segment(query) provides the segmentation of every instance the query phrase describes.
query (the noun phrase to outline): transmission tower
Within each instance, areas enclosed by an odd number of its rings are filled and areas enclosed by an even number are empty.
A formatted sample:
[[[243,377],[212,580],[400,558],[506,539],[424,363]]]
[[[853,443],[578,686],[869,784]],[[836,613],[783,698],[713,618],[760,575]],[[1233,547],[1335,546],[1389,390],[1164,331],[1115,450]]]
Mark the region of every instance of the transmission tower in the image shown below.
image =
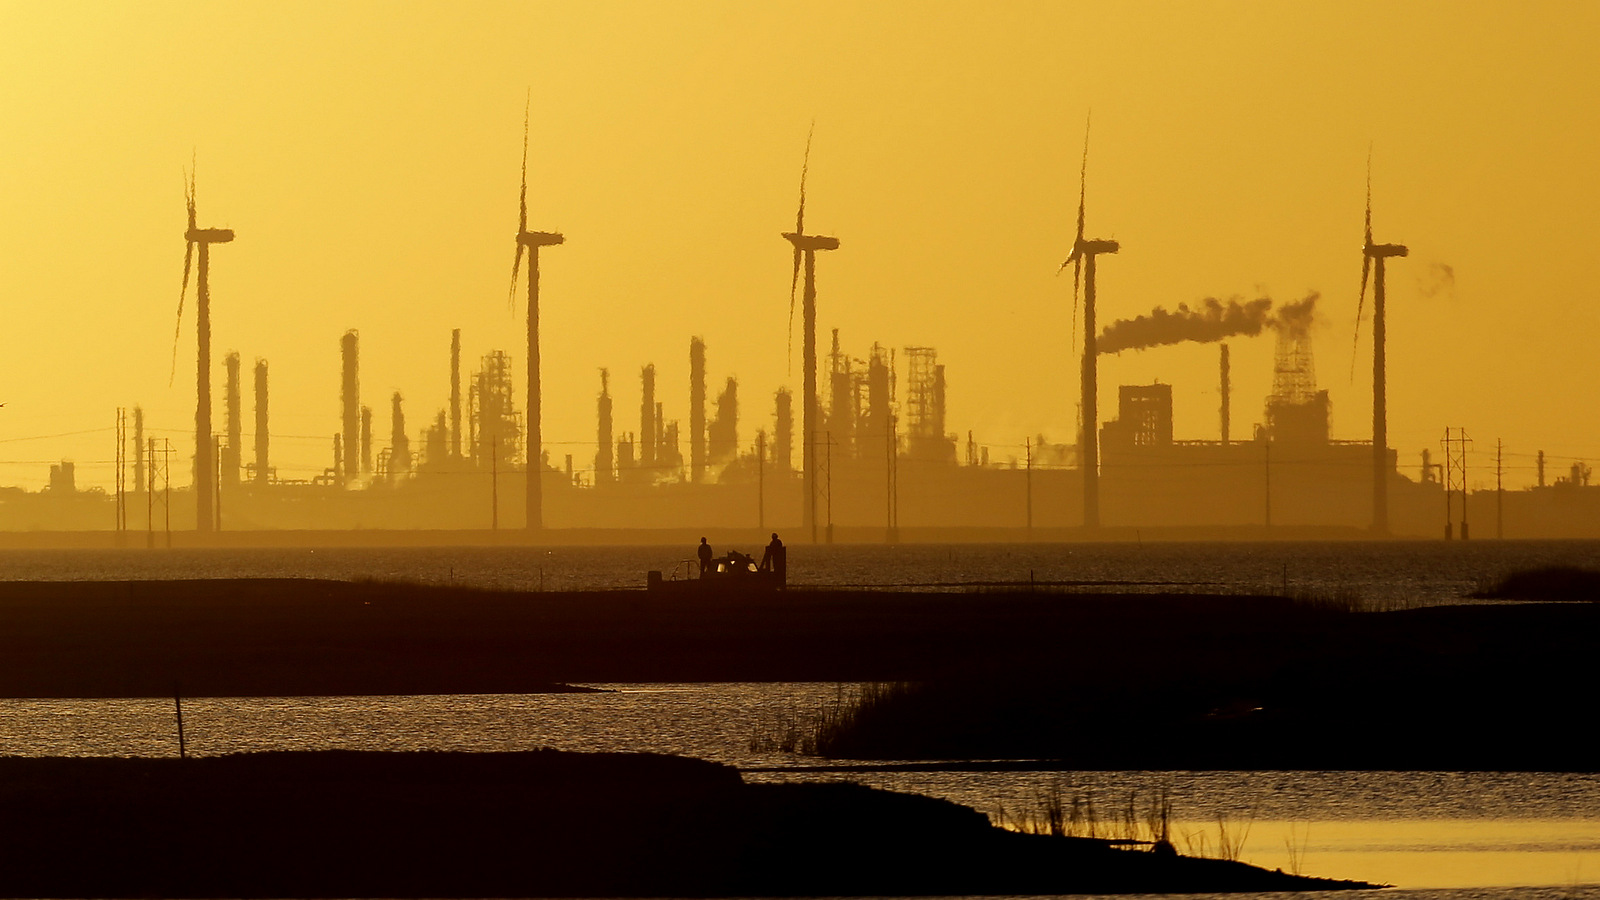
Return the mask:
[[[1460,491],[1462,509],[1460,535],[1463,541],[1470,537],[1467,510],[1467,455],[1472,442],[1463,428],[1452,429],[1447,427],[1440,443],[1445,455],[1444,482],[1447,503],[1446,512],[1445,539],[1450,540],[1453,536],[1450,499],[1456,489]]]

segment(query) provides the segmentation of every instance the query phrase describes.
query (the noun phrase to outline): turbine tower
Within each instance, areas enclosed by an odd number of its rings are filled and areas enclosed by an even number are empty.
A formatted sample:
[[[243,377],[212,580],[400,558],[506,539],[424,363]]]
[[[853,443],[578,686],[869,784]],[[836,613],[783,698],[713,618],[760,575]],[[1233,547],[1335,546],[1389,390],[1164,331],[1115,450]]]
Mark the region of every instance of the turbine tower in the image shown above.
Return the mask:
[[[1076,235],[1071,252],[1058,271],[1070,265],[1074,267],[1074,321],[1076,317],[1080,282],[1083,287],[1084,342],[1081,369],[1081,424],[1079,464],[1083,475],[1083,525],[1087,528],[1098,528],[1100,524],[1097,433],[1097,341],[1095,312],[1096,294],[1096,257],[1101,254],[1114,254],[1121,248],[1117,240],[1085,239],[1085,210],[1087,157],[1089,132],[1087,124],[1080,176],[1080,200],[1078,210]]]
[[[1372,233],[1371,172],[1371,155],[1369,150],[1362,274],[1356,328],[1357,341],[1369,274],[1373,274],[1374,317],[1373,328],[1373,518],[1372,529],[1375,534],[1384,535],[1389,533],[1388,510],[1386,396],[1385,259],[1408,256],[1408,247],[1398,244],[1374,244]]]
[[[528,258],[527,289],[527,324],[528,338],[527,371],[528,394],[526,520],[526,528],[530,531],[542,530],[542,445],[539,337],[539,248],[564,244],[564,235],[552,232],[530,232],[527,228],[527,157],[531,94],[529,106],[525,108],[525,122],[519,218],[514,261],[508,302],[513,304],[521,261],[525,251]]]
[[[812,137],[808,134],[800,181],[799,202],[795,231],[781,234],[793,247],[790,317],[791,329],[794,309],[794,296],[803,263],[805,276],[803,298],[803,423],[802,454],[804,502],[802,509],[804,527],[814,544],[817,540],[815,443],[818,412],[816,385],[816,315],[815,252],[839,249],[840,243],[836,237],[806,234],[804,230],[805,185]]]
[[[174,373],[176,359],[178,332],[181,327],[183,305],[195,252],[198,246],[197,299],[197,403],[195,433],[195,481],[197,508],[197,532],[214,531],[214,465],[211,429],[211,405],[209,375],[210,341],[209,245],[234,241],[232,229],[198,228],[197,221],[195,172],[191,165],[186,191],[187,212],[186,251],[174,343]]]

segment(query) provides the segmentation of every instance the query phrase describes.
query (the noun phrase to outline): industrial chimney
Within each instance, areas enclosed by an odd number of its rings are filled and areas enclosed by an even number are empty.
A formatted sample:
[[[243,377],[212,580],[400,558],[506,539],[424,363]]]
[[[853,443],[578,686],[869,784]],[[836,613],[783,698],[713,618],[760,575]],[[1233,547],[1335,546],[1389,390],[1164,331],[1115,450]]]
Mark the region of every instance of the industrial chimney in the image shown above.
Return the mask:
[[[1231,392],[1230,375],[1230,362],[1229,347],[1227,343],[1221,343],[1220,348],[1220,431],[1222,444],[1227,445],[1230,440],[1230,396]]]
[[[226,445],[221,459],[223,479],[229,484],[237,484],[240,478],[242,432],[241,409],[240,357],[237,351],[227,353],[225,360],[225,385]]]
[[[639,461],[641,467],[651,471],[655,465],[656,437],[655,369],[652,363],[641,368],[642,397],[640,410]]]
[[[451,347],[450,436],[449,452],[451,460],[459,460],[461,456],[461,417],[460,344],[460,329],[453,329]]]
[[[598,446],[595,463],[595,485],[611,484],[614,480],[612,403],[609,393],[609,371],[605,368],[600,368],[601,390],[597,401],[598,423],[597,438]]]
[[[361,408],[360,429],[360,474],[368,477],[372,471],[372,409],[364,404]]]
[[[142,407],[136,406],[133,411],[135,441],[134,494],[144,493],[146,489],[146,456]]]
[[[265,359],[257,359],[255,363],[254,379],[255,387],[255,484],[265,486],[268,482],[269,458],[268,401],[268,367]]]
[[[705,344],[701,337],[691,337],[690,350],[690,445],[692,481],[698,483],[703,480],[707,459],[705,414],[706,410],[706,371]]]
[[[410,471],[411,456],[402,405],[402,394],[396,390],[392,396],[392,424],[389,467],[389,477],[395,479]]]
[[[358,354],[358,332],[352,328],[344,334],[341,341],[342,377],[342,432],[343,466],[340,475],[344,484],[350,484],[355,478],[357,473],[360,421]]]
[[[775,396],[775,420],[773,458],[780,472],[787,473],[793,471],[793,426],[792,395],[787,388],[779,388]]]

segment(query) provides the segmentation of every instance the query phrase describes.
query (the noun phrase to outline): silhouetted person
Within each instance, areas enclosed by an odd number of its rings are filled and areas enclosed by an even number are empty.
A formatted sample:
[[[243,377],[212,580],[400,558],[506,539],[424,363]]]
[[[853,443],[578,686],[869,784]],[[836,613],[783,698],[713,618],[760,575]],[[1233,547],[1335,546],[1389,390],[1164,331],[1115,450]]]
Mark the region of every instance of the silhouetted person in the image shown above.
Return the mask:
[[[712,567],[713,552],[705,537],[702,537],[697,551],[700,571],[700,577],[703,579],[709,577]]]
[[[772,533],[771,540],[766,547],[760,566],[762,571],[772,571],[777,575],[780,585],[786,584],[786,549],[776,533]]]

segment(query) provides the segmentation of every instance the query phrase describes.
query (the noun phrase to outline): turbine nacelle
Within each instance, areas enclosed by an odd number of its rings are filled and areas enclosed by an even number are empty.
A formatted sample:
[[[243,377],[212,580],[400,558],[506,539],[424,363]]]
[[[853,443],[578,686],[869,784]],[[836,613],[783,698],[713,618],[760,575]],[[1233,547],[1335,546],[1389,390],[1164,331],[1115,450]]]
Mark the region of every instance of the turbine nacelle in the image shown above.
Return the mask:
[[[185,238],[188,243],[225,243],[234,241],[235,233],[232,229],[200,228],[190,227],[185,234]]]
[[[1369,258],[1381,258],[1404,257],[1408,255],[1408,249],[1405,245],[1391,244],[1373,244],[1369,243],[1363,249],[1364,255]]]
[[[564,244],[564,237],[561,233],[545,232],[534,232],[522,231],[515,236],[519,246],[534,248],[544,246],[552,246]]]
[[[817,235],[812,235],[790,232],[784,232],[781,236],[790,242],[797,251],[820,251],[835,250],[839,248],[841,242],[836,237]]]
[[[1120,249],[1120,243],[1114,240],[1092,240],[1079,239],[1075,244],[1073,249],[1067,260],[1063,262],[1061,268],[1065,268],[1073,264],[1083,257],[1117,253]]]

